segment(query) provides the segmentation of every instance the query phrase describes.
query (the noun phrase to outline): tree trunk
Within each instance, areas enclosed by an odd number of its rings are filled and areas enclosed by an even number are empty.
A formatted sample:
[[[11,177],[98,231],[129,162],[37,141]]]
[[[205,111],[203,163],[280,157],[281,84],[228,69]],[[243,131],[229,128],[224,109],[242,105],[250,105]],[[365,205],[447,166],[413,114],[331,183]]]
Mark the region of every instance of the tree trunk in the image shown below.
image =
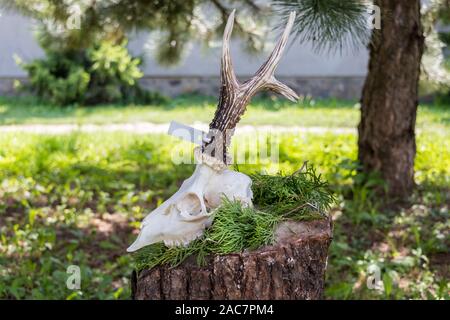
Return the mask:
[[[220,299],[320,299],[323,293],[324,281],[328,249],[332,236],[332,228],[330,220],[319,220],[308,222],[282,222],[276,232],[276,243],[272,246],[267,246],[258,250],[226,255],[217,255],[207,258],[206,266],[198,266],[194,258],[187,260],[177,267],[159,266],[149,270],[143,270],[138,273],[134,273],[132,277],[132,295],[134,299],[154,299],[158,300],[173,299],[201,300]]]
[[[410,195],[414,186],[414,160],[416,151],[415,138],[415,130],[416,114],[418,103],[418,85],[420,70],[420,65],[424,44],[424,40],[422,31],[419,0],[378,0],[374,3],[381,8],[382,23],[381,30],[374,30],[370,51],[369,72],[364,86],[361,107],[361,121],[358,128],[359,136],[358,146],[359,150],[358,158],[363,167],[363,172],[380,172],[381,176],[387,183],[389,195],[404,198]]]

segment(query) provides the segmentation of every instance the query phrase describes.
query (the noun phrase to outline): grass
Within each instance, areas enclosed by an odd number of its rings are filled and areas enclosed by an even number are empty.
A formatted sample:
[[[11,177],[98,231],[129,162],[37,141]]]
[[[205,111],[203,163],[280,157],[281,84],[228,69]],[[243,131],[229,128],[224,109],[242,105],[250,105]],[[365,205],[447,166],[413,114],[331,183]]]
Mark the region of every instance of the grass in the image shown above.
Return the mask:
[[[140,135],[120,132],[91,134],[74,132],[66,135],[45,135],[22,133],[1,133],[0,138],[0,298],[15,299],[25,298],[72,299],[126,299],[130,297],[129,279],[133,266],[133,257],[125,252],[126,247],[135,239],[141,219],[152,209],[177,190],[181,181],[192,173],[194,166],[186,164],[176,165],[170,160],[174,150],[189,150],[189,144],[164,135]],[[380,201],[370,190],[370,185],[381,183],[374,176],[363,185],[352,183],[360,178],[356,170],[356,136],[352,134],[280,134],[279,166],[267,162],[251,165],[239,165],[239,171],[250,174],[267,170],[271,172],[280,170],[288,175],[299,169],[305,160],[314,165],[336,194],[339,203],[331,209],[335,227],[328,265],[325,296],[329,299],[343,298],[364,299],[380,298],[449,299],[449,282],[450,222],[448,209],[450,201],[450,135],[423,131],[417,135],[416,181],[418,185],[410,204],[404,207],[380,208]],[[428,123],[432,126],[447,125],[448,111],[440,112],[438,107],[430,107],[428,114],[419,113],[419,123]],[[79,265],[81,270],[81,290],[69,290],[66,286],[69,265]],[[379,270],[379,280],[372,290],[367,285],[367,277],[378,275],[372,270]],[[12,122],[27,121],[10,118]]]
[[[97,124],[137,122],[165,123],[175,120],[189,124],[200,122],[208,123],[212,119],[216,106],[216,99],[197,96],[187,96],[174,99],[163,105],[135,106],[125,106],[109,105],[94,107],[73,106],[64,108],[42,104],[31,98],[0,98],[0,125],[23,124],[77,124],[92,123]],[[274,97],[254,99],[240,123],[242,124],[317,127],[334,127],[355,128],[359,120],[359,106],[355,101],[321,100],[303,99],[298,104]],[[450,109],[445,106],[425,105],[419,107],[418,128],[435,130],[450,127]]]
[[[164,136],[145,136],[120,133],[106,134],[76,134],[57,136],[22,134],[8,134],[0,136],[0,227],[0,298],[129,298],[129,276],[133,266],[131,256],[125,253],[125,248],[134,240],[140,221],[146,213],[174,192],[181,181],[192,173],[192,165],[173,165],[170,160],[170,151],[174,146],[174,140]],[[436,298],[444,296],[446,275],[439,256],[448,257],[448,212],[450,168],[449,139],[445,136],[418,136],[417,179],[419,186],[411,207],[384,213],[379,210],[377,199],[364,187],[353,187],[352,182],[356,175],[353,163],[356,153],[354,135],[307,135],[300,137],[285,135],[281,139],[280,170],[293,173],[307,159],[316,166],[338,195],[339,205],[333,209],[336,225],[329,263],[327,286],[327,298],[420,297]],[[379,264],[384,272],[397,271],[402,287],[393,292],[366,290],[364,284],[366,268],[370,264]],[[82,272],[81,291],[71,291],[66,288],[67,268],[71,264],[80,265]],[[240,171],[252,173],[268,166],[241,166]]]

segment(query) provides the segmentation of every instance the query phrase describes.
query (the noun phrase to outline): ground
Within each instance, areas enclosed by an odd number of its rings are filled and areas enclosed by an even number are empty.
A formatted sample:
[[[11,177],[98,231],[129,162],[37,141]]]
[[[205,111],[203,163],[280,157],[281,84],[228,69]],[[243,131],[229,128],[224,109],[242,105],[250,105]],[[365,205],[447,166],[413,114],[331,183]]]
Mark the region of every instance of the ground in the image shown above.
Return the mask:
[[[74,107],[60,108],[43,105],[37,106],[33,99],[0,98],[0,243],[0,298],[60,298],[75,299],[92,298],[129,299],[129,277],[133,268],[133,258],[124,250],[135,238],[141,220],[149,211],[175,191],[182,180],[191,174],[194,165],[186,164],[176,165],[170,160],[173,150],[189,150],[189,144],[163,134],[125,132],[121,129],[91,132],[69,130],[63,134],[46,134],[45,129],[34,133],[21,132],[25,127],[14,130],[3,130],[7,125],[65,124],[152,123],[165,124],[173,119],[185,123],[208,122],[214,111],[214,99],[200,97],[181,97],[161,106],[105,106],[97,108]],[[334,238],[330,252],[325,297],[329,299],[344,298],[449,298],[449,259],[450,150],[450,107],[429,105],[419,107],[416,170],[417,189],[410,202],[400,206],[382,208],[380,199],[369,191],[371,185],[382,183],[374,176],[363,185],[354,183],[362,178],[356,172],[356,137],[354,129],[359,117],[358,106],[355,102],[305,100],[297,105],[266,97],[258,100],[250,107],[242,121],[243,125],[260,125],[326,128],[326,130],[280,132],[279,166],[266,161],[255,165],[239,165],[239,170],[249,173],[264,169],[291,172],[298,169],[306,159],[329,181],[339,200],[331,212],[335,223]],[[67,290],[68,265],[79,265],[82,273],[80,290]],[[239,140],[252,133],[242,132]]]

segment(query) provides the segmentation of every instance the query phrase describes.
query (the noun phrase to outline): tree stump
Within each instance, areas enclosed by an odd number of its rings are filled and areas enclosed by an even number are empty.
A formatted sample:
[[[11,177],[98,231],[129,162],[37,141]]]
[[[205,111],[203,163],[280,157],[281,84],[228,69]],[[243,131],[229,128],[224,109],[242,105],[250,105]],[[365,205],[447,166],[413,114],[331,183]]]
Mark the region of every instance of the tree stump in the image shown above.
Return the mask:
[[[323,292],[328,250],[332,237],[332,224],[329,219],[304,222],[297,222],[289,221],[281,223],[276,231],[275,244],[263,247],[257,250],[225,255],[217,255],[208,257],[206,266],[198,266],[193,256],[176,267],[164,266],[158,266],[148,270],[143,270],[138,273],[134,272],[132,278],[132,299],[157,300],[210,300],[239,299],[257,300],[282,299],[321,299]]]

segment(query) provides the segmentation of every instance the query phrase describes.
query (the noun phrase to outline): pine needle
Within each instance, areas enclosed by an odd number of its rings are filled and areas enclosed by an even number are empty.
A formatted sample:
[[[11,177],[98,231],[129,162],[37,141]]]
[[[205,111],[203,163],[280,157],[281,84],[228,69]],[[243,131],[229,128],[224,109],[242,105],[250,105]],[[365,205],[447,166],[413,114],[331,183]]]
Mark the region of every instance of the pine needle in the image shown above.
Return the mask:
[[[253,182],[254,203],[255,207],[245,207],[239,202],[230,200],[225,198],[222,205],[213,212],[213,225],[207,229],[202,237],[192,242],[186,247],[166,247],[162,242],[145,247],[134,254],[137,270],[150,269],[158,265],[167,264],[173,267],[178,265],[184,261],[190,256],[196,256],[196,260],[199,265],[205,264],[207,256],[211,254],[227,254],[249,250],[254,250],[266,245],[273,243],[275,230],[279,222],[287,219],[300,220],[322,219],[335,200],[335,198],[326,182],[322,181],[320,175],[316,174],[314,168],[304,165],[302,169],[286,176],[280,173],[276,175],[260,174],[251,175]]]
[[[293,219],[302,220],[316,216],[318,214],[324,216],[334,202],[335,198],[327,183],[321,180],[321,175],[316,174],[315,169],[304,164],[303,169],[286,176],[281,173],[276,175],[258,174],[252,175],[253,185],[254,201],[261,210]]]

